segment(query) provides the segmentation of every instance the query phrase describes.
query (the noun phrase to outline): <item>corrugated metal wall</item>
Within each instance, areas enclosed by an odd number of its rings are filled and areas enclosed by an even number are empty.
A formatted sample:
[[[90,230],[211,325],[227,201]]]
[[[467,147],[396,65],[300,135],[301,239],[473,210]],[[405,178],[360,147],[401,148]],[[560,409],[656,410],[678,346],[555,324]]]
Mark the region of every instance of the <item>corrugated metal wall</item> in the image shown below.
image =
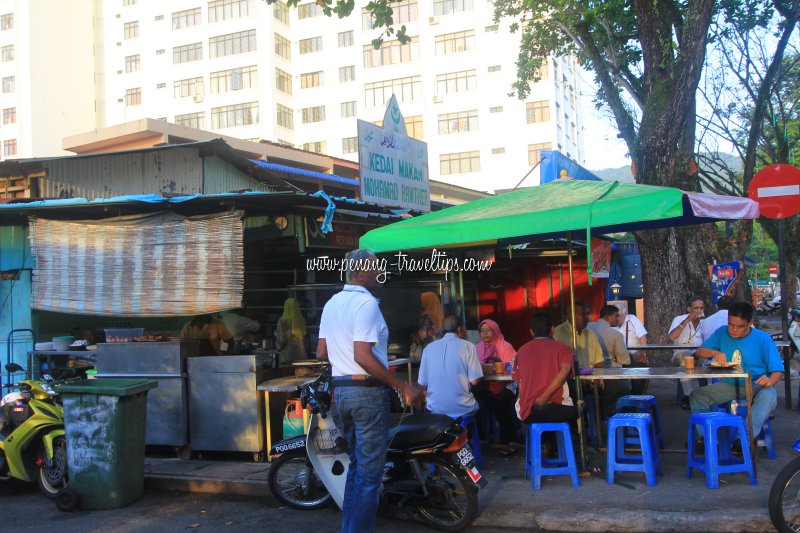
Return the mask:
[[[161,194],[178,195],[203,193],[203,160],[199,155],[199,149],[192,147],[154,151],[81,158],[68,158],[53,160],[47,163],[47,177],[39,180],[39,195],[43,197],[81,197],[89,199],[138,194]]]
[[[247,175],[237,168],[228,162],[217,157],[207,157],[205,160],[205,168],[203,190],[205,194],[213,194],[248,189],[256,191],[269,191],[272,189],[267,185]]]

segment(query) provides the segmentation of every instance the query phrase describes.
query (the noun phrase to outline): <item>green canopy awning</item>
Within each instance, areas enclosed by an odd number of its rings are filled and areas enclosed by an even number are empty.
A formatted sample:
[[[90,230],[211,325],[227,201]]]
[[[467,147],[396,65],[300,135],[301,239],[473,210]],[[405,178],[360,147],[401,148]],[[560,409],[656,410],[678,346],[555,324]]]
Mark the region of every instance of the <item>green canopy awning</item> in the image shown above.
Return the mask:
[[[616,182],[571,181],[558,181],[477,200],[373,230],[361,237],[359,246],[379,252],[403,250],[491,245],[558,236],[570,231],[583,231],[598,235],[607,233],[735,219],[759,217],[757,204],[746,198],[684,192],[678,189]]]

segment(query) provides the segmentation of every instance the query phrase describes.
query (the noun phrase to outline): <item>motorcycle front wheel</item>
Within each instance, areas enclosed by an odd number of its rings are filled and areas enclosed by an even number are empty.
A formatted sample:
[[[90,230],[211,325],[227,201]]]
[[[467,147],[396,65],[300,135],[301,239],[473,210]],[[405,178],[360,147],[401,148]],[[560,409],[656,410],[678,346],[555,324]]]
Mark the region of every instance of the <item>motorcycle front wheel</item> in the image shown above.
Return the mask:
[[[462,469],[441,458],[435,458],[430,461],[421,463],[421,470],[429,474],[425,484],[430,494],[425,504],[417,507],[417,511],[423,520],[436,529],[449,532],[458,531],[468,526],[475,516],[478,508],[477,489],[473,483]]]
[[[54,499],[60,490],[67,486],[67,460],[66,443],[64,437],[60,437],[55,439],[53,443],[54,447],[53,459],[48,463],[43,445],[41,450],[42,464],[39,469],[37,480],[38,485],[42,493],[50,499]]]
[[[304,451],[296,451],[282,454],[271,463],[268,476],[268,485],[273,495],[281,502],[296,509],[307,510],[320,509],[332,503],[332,497],[314,470]]]
[[[777,475],[771,487],[769,498],[769,510],[771,521],[778,531],[782,533],[800,533],[800,456],[787,463]]]

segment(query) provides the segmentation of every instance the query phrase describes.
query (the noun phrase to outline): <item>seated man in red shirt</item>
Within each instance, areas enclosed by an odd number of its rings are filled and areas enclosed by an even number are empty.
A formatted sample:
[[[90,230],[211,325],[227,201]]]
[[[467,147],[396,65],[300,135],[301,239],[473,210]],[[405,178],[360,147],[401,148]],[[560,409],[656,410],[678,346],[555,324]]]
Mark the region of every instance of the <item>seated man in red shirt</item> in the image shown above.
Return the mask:
[[[573,374],[573,352],[570,347],[552,338],[554,328],[551,315],[544,313],[536,313],[531,320],[531,332],[533,339],[521,347],[517,352],[513,370],[513,378],[519,385],[519,418],[527,424],[542,422],[569,422],[573,433],[577,431],[577,410],[570,397],[566,381],[569,376]]]

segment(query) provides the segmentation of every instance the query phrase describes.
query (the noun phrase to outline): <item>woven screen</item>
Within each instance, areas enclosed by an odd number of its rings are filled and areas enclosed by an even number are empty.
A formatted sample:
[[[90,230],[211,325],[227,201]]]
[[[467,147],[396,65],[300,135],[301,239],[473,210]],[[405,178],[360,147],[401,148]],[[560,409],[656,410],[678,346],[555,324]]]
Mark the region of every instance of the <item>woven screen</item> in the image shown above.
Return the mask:
[[[99,221],[69,221],[32,218],[30,222],[31,249],[34,260],[32,287],[32,308],[58,312],[113,316],[183,316],[209,313],[241,307],[244,281],[242,212],[238,211],[219,215],[185,218],[170,213],[119,218]]]

